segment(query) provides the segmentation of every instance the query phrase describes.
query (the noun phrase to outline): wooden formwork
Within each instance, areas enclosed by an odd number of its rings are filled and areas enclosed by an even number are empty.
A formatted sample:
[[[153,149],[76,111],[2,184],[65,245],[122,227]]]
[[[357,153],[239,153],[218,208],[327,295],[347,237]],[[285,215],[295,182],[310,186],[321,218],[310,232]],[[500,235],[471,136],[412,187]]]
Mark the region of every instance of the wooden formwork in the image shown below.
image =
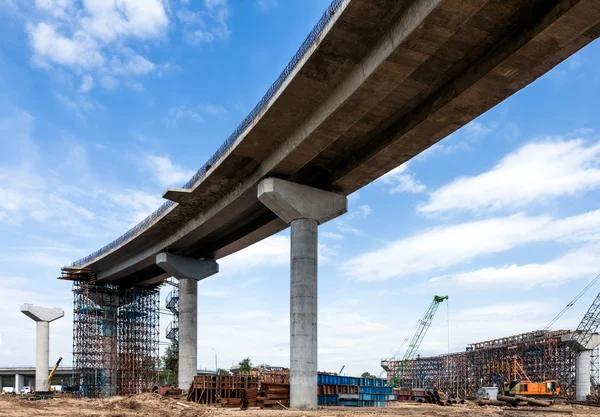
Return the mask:
[[[276,402],[281,402],[283,406],[289,406],[289,371],[277,371],[224,376],[210,375],[199,375],[195,376],[187,395],[187,400],[206,405],[220,405],[226,407],[254,407],[259,406],[263,407],[280,406]]]
[[[259,385],[259,379],[257,375],[241,375],[224,376],[210,375],[196,375],[188,391],[187,400],[201,404],[210,405],[218,404],[229,407],[240,407],[244,397],[248,402],[248,406],[252,407],[256,407],[256,402],[257,392]]]

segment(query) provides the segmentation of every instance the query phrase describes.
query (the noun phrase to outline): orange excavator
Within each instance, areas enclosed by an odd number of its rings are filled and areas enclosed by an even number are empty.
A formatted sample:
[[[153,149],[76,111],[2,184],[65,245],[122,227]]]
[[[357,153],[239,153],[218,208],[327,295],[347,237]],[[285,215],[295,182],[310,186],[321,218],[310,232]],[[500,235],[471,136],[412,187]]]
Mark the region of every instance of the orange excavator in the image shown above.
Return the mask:
[[[509,396],[518,395],[532,397],[550,397],[558,395],[561,392],[556,380],[547,380],[543,382],[532,382],[524,371],[522,366],[519,362],[516,356],[513,359],[511,380],[503,383],[503,394]]]

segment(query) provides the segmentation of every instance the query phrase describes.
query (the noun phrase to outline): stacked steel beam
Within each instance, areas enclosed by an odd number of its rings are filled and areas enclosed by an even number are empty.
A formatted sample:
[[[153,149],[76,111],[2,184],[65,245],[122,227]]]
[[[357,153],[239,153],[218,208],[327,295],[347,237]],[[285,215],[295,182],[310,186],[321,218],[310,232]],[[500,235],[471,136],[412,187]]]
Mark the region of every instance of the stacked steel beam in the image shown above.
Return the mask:
[[[364,378],[341,376],[333,374],[319,373],[317,378],[318,384],[318,399],[319,405],[334,405],[364,407],[382,407],[386,406],[388,401],[397,400],[397,395],[392,393],[392,387],[388,386],[386,379],[372,378]]]

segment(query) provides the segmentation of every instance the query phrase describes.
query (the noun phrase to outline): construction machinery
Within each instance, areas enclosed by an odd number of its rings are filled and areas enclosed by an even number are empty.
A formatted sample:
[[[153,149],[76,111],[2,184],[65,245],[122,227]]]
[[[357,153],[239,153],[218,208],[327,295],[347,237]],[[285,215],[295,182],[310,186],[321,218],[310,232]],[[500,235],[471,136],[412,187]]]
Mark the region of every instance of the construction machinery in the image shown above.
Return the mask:
[[[51,387],[51,382],[52,378],[54,375],[62,360],[62,357],[59,357],[59,358],[54,366],[50,372],[48,376],[48,387]]]
[[[503,382],[502,393],[506,396],[513,396],[518,395],[528,397],[552,397],[560,394],[560,388],[559,388],[556,380],[548,380],[541,382],[532,382],[527,375],[517,357],[515,356],[512,361],[512,369],[510,381]]]
[[[382,360],[381,365],[384,370],[388,372],[388,380],[390,373],[392,373],[391,386],[398,387],[403,379],[407,366],[410,360],[414,359],[415,356],[423,339],[429,328],[440,303],[448,299],[448,296],[438,296],[436,295],[430,305],[413,330],[414,334],[410,343],[402,359],[396,367],[391,366],[392,362],[396,362],[396,357],[402,348],[402,345],[390,360]],[[410,338],[410,333],[409,335],[405,341]]]

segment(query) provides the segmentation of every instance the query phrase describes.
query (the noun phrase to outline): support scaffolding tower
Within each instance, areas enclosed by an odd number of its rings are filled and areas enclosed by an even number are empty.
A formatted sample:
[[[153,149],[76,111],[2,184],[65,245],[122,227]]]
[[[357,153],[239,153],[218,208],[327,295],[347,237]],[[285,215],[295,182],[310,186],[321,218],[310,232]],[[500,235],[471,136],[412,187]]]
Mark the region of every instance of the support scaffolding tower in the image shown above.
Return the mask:
[[[103,398],[115,395],[139,393],[149,389],[157,379],[159,355],[159,286],[125,288],[120,286],[99,284],[93,272],[74,268],[63,268],[63,274],[61,278],[73,281],[74,302],[73,307],[73,373],[74,387],[79,396],[91,398]]]
[[[560,396],[573,399],[575,391],[575,357],[573,345],[567,336],[574,331],[556,330],[558,331],[538,331],[469,345],[464,352],[432,357],[417,358],[409,362],[406,366],[404,377],[399,386],[403,388],[425,388],[434,386],[443,391],[461,398],[475,394],[481,386],[501,386],[503,382],[510,380],[511,368],[514,358],[518,358],[525,372],[532,381],[556,380],[560,388]],[[388,375],[395,375],[394,368],[401,365],[401,361],[394,361],[386,365],[390,368]],[[597,372],[592,372],[592,382],[593,392],[598,392]],[[598,349],[592,356],[592,369],[598,369]]]

